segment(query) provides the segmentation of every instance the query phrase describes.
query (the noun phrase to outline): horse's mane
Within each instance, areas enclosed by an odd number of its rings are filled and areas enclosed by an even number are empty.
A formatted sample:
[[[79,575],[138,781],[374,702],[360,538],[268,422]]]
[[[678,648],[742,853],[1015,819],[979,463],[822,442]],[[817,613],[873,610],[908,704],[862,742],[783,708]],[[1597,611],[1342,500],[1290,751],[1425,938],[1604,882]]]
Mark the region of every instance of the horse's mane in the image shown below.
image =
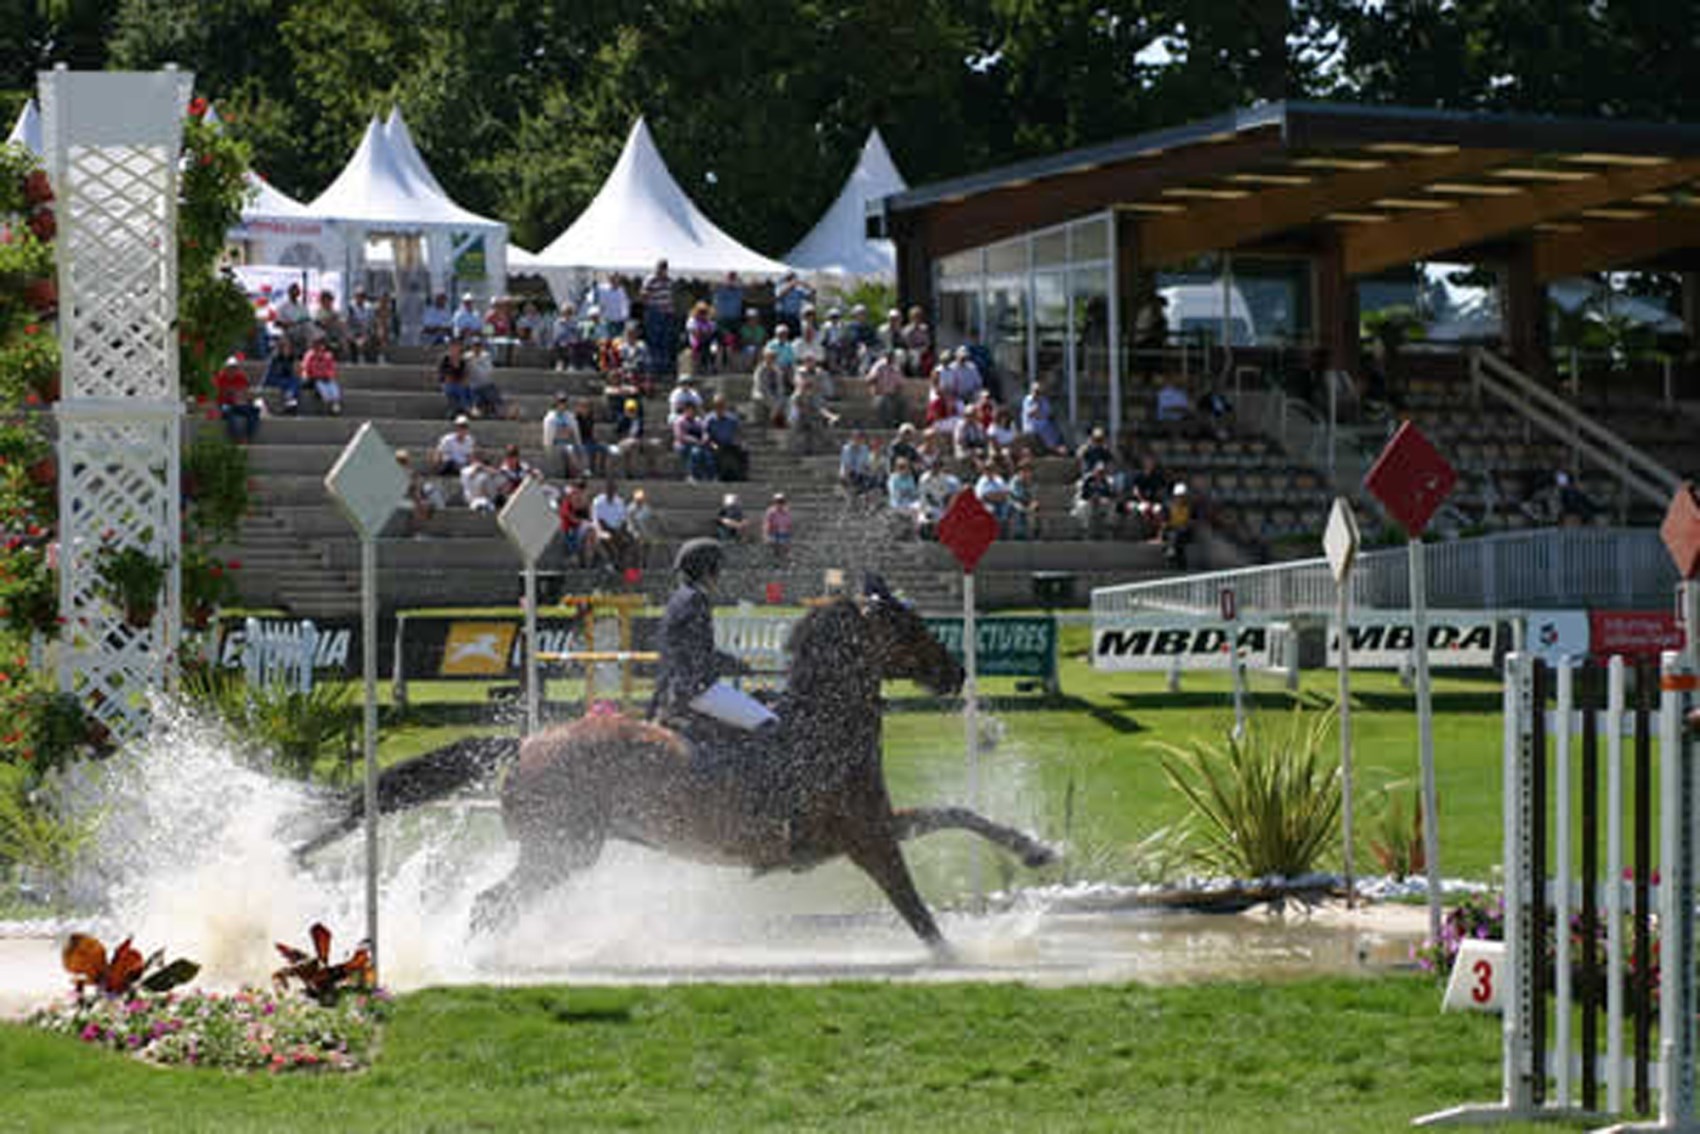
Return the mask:
[[[791,667],[787,685],[794,694],[815,695],[826,693],[845,694],[864,691],[871,682],[877,685],[863,613],[851,599],[839,598],[828,604],[814,608],[793,627],[788,638]]]

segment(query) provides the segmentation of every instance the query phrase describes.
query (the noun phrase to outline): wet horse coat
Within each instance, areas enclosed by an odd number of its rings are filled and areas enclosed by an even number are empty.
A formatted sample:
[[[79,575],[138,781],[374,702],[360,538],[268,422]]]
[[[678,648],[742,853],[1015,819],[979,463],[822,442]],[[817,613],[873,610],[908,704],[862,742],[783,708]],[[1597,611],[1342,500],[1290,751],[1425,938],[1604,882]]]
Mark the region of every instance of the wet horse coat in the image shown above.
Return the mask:
[[[518,907],[594,863],[607,839],[622,839],[693,860],[770,870],[807,869],[843,854],[876,881],[910,927],[928,944],[940,947],[943,937],[914,884],[899,845],[902,840],[953,827],[975,832],[1038,867],[1052,858],[1049,849],[1024,834],[961,808],[893,809],[886,789],[882,766],[880,681],[888,677],[918,680],[940,693],[954,693],[961,685],[962,670],[914,612],[880,591],[863,607],[844,599],[812,611],[793,630],[790,646],[794,666],[774,732],[698,753],[675,730],[622,716],[591,716],[528,738],[501,792],[504,825],[521,849],[513,874],[479,897],[474,922],[490,928],[517,912]]]

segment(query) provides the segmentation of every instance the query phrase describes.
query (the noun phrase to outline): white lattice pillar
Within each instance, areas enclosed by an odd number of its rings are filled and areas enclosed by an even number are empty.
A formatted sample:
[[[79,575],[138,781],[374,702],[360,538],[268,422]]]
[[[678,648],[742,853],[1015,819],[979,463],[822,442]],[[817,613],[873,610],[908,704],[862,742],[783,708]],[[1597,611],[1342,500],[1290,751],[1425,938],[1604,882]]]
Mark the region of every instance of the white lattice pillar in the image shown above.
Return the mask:
[[[62,69],[39,76],[45,155],[57,200],[62,398],[57,407],[59,435],[60,605],[64,621],[59,680],[122,740],[146,727],[150,693],[169,683],[180,609],[180,429],[182,417],[175,324],[177,309],[176,205],[182,122],[193,79],[188,73],[73,73]],[[117,547],[138,547],[169,564],[165,592],[150,625],[132,626],[120,606],[102,595],[95,557],[104,540]]]

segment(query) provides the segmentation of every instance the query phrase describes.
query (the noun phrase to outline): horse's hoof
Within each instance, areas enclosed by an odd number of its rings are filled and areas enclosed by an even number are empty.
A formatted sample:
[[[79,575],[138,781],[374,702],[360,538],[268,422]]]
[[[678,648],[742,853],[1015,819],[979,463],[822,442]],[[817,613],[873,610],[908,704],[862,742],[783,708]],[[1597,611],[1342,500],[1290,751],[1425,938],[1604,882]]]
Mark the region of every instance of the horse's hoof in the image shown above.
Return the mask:
[[[958,967],[963,964],[963,959],[956,949],[948,942],[941,938],[929,943],[932,963],[942,967]]]

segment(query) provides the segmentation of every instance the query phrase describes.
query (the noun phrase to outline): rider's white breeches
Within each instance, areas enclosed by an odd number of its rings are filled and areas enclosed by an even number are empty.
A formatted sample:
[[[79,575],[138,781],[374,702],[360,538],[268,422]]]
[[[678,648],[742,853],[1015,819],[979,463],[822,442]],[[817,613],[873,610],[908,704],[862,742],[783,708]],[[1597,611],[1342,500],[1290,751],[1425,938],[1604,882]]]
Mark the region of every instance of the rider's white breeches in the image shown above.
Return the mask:
[[[726,723],[745,730],[753,730],[777,717],[767,707],[747,694],[723,681],[718,681],[689,702],[691,708]]]

